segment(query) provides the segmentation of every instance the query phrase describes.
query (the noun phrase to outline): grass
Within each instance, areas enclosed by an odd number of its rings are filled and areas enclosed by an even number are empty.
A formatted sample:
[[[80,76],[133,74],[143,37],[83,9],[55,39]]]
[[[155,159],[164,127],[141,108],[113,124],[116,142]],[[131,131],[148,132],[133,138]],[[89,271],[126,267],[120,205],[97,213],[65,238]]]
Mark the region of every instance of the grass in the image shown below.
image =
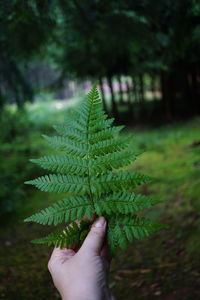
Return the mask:
[[[182,201],[187,202],[192,201],[194,205],[199,199],[199,191],[198,187],[200,184],[200,170],[199,168],[200,160],[199,156],[200,152],[200,147],[194,145],[200,139],[199,128],[200,123],[198,118],[188,123],[171,126],[167,126],[149,131],[140,131],[135,133],[135,143],[137,148],[145,151],[136,163],[134,163],[134,168],[141,169],[149,174],[152,174],[155,180],[150,186],[155,197],[164,201],[172,199],[176,199],[181,197]],[[133,148],[134,146],[134,138],[133,140]]]
[[[163,222],[170,225],[170,229],[156,234],[149,239],[137,242],[129,248],[125,255],[122,251],[114,265],[112,273],[113,279],[112,283],[115,293],[119,299],[198,299],[200,295],[197,288],[199,283],[200,267],[198,259],[198,255],[200,244],[199,238],[200,228],[199,216],[200,210],[200,155],[200,147],[198,143],[200,139],[199,129],[200,123],[199,117],[185,124],[179,124],[153,129],[134,129],[134,134],[132,147],[145,151],[131,167],[132,168],[150,175],[154,177],[153,183],[141,187],[142,192],[162,201],[163,202],[149,212],[152,218],[160,219]]]
[[[160,200],[162,202],[147,213],[153,219],[158,219],[163,223],[170,224],[170,229],[156,233],[151,238],[133,243],[126,252],[119,251],[117,258],[113,260],[110,278],[110,284],[117,299],[137,300],[142,299],[164,299],[169,300],[178,299],[200,299],[199,284],[200,272],[199,257],[200,239],[199,241],[200,225],[199,217],[200,209],[200,136],[199,132],[200,118],[196,118],[189,122],[169,125],[158,128],[130,128],[126,131],[133,136],[130,147],[136,150],[145,151],[129,168],[151,175],[154,179],[151,184],[144,185],[140,188],[143,193]],[[31,244],[29,240],[45,235],[49,229],[39,225],[22,223],[23,218],[49,205],[61,197],[40,192],[25,186],[26,200],[23,207],[15,214],[9,216],[0,229],[0,275],[2,279],[0,286],[0,300],[18,299],[22,300],[33,299],[59,299],[59,295],[54,288],[46,266],[51,251],[48,247]],[[29,107],[28,112],[32,122],[37,125],[35,131],[30,134],[28,146],[38,148],[41,155],[52,152],[42,139],[40,133],[44,130],[48,131],[53,119],[58,123],[63,121],[64,115],[63,110],[50,109],[50,119],[45,120],[46,111],[43,107],[37,108],[33,115],[33,108]],[[26,153],[28,159],[30,154]]]

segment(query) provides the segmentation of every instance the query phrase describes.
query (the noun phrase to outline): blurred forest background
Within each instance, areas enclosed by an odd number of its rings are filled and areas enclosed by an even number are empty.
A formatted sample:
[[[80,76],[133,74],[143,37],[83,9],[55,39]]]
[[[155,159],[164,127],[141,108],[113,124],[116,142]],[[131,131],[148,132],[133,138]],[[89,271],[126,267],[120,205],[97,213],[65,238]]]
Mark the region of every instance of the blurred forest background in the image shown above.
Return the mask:
[[[93,83],[98,82],[104,108],[109,115],[115,117],[116,123],[126,124],[127,128],[124,134],[131,133],[133,137],[130,147],[144,152],[129,169],[141,171],[155,178],[154,182],[141,186],[139,191],[163,202],[149,212],[149,216],[172,226],[169,230],[157,233],[149,239],[135,242],[126,253],[120,251],[111,268],[110,285],[117,299],[149,299],[179,300],[200,299],[200,263],[199,259],[200,239],[200,45],[200,2],[196,0],[136,0],[132,1],[112,0],[25,0],[0,1],[0,215],[1,219],[0,236],[0,299],[59,299],[59,295],[54,288],[46,267],[51,249],[29,243],[30,240],[47,234],[48,230],[37,225],[23,223],[23,218],[28,216],[58,199],[57,195],[46,194],[24,186],[23,182],[45,173],[28,161],[31,158],[37,158],[52,151],[41,137],[42,133],[53,133],[52,125],[62,123],[73,107],[78,105]]]

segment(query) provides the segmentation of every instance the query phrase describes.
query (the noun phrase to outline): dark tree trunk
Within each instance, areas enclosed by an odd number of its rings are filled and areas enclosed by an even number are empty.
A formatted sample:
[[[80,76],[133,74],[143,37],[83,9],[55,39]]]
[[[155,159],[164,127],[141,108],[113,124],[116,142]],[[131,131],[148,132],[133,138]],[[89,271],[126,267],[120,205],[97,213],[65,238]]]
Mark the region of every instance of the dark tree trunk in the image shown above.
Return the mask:
[[[169,74],[163,71],[161,71],[161,86],[162,96],[162,100],[164,104],[165,110],[165,116],[168,121],[172,120],[172,115],[171,102],[170,85],[169,78]]]
[[[14,91],[14,95],[16,104],[18,108],[18,109],[22,110],[23,109],[24,101],[23,102],[24,98],[22,101],[22,98],[20,94],[19,88],[15,88]]]
[[[140,94],[140,101],[143,106],[144,100],[144,88],[143,75],[139,75],[139,80]]]
[[[133,88],[132,87],[133,91],[134,99],[135,101],[133,102],[138,102],[137,86],[136,80],[137,79],[132,78]]]
[[[13,84],[19,86],[21,91],[22,96],[20,98],[19,94],[20,94],[15,88],[16,94],[16,102],[19,103],[20,103],[20,107],[23,106],[25,100],[27,100],[31,102],[33,101],[33,91],[29,84],[25,78],[15,62],[13,61],[10,62],[10,67],[15,78]],[[23,100],[22,98],[23,96]]]
[[[99,77],[100,88],[102,101],[104,110],[106,113],[108,112],[106,104],[105,94],[103,86],[103,81],[102,77]]]
[[[184,83],[183,86],[184,87],[186,88],[183,88],[183,98],[186,104],[186,108],[188,106],[189,109],[190,105],[190,101],[192,102],[192,106],[193,108],[194,98],[192,85],[191,78],[190,70],[187,65],[186,67],[184,64],[183,69],[183,71],[182,72],[184,77],[183,80]],[[192,110],[195,108],[190,109]]]
[[[138,77],[139,83],[139,102],[140,104],[139,117],[142,122],[146,122],[147,118],[147,110],[145,109],[144,100],[145,102],[144,95],[144,81],[143,76],[141,73]]]
[[[151,88],[152,96],[152,100],[155,101],[157,100],[156,93],[156,81],[154,76],[151,76]]]
[[[129,111],[130,120],[132,118],[133,114],[133,108],[132,97],[131,88],[129,83],[127,79],[125,82],[126,86],[127,96]]]
[[[23,103],[24,104],[21,98],[20,91],[19,83],[16,80],[15,76],[10,76],[6,79],[8,79],[9,85],[11,88],[13,93],[14,99],[15,102],[19,110],[20,108],[20,111],[23,107]]]
[[[123,94],[123,89],[122,85],[121,76],[120,75],[116,78],[118,78],[119,89],[119,93],[120,97],[119,96],[120,102],[119,100],[120,104],[123,104],[124,103]]]
[[[116,103],[115,100],[114,92],[113,87],[112,78],[111,76],[107,76],[107,79],[110,91],[111,97],[112,112],[113,116],[117,119],[119,118],[119,116]]]

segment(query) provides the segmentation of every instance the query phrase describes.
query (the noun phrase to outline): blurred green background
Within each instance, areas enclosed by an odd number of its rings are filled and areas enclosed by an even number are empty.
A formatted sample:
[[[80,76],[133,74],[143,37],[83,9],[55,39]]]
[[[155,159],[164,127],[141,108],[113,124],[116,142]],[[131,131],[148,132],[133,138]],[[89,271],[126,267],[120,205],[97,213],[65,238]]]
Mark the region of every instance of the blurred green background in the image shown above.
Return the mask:
[[[110,117],[115,117],[115,124],[127,124],[123,134],[132,134],[131,149],[143,152],[135,162],[129,166],[130,170],[137,170],[153,177],[153,182],[140,187],[139,191],[163,202],[147,212],[149,217],[170,225],[170,229],[156,233],[149,239],[134,242],[127,251],[119,251],[117,258],[111,264],[110,285],[117,299],[148,299],[181,300],[200,299],[200,264],[199,260],[200,238],[200,50],[200,4],[198,0],[137,0],[133,1],[73,0],[26,0],[0,1],[0,211],[0,299],[59,299],[47,269],[51,248],[31,244],[29,240],[45,235],[50,229],[39,225],[23,223],[23,219],[57,200],[59,196],[41,192],[24,185],[25,181],[46,173],[28,160],[52,152],[42,135],[54,133],[53,125],[63,123],[74,107],[81,105],[81,101],[94,82],[98,82],[104,108]]]

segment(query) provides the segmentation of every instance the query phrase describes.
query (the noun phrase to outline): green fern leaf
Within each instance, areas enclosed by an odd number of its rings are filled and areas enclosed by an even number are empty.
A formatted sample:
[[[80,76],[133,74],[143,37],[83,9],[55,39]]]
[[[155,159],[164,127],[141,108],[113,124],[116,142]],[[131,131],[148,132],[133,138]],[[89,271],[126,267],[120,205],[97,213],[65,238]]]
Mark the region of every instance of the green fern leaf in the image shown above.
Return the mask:
[[[59,135],[51,137],[43,136],[50,144],[55,149],[62,152],[62,155],[52,155],[30,160],[43,168],[54,172],[54,174],[46,175],[26,182],[26,184],[30,184],[35,186],[39,189],[46,192],[66,193],[65,199],[59,201],[51,206],[44,209],[25,220],[27,222],[35,222],[44,225],[52,225],[65,224],[63,229],[62,229],[34,242],[41,243],[53,244],[60,247],[70,247],[79,243],[86,235],[91,225],[91,221],[81,221],[85,218],[91,219],[95,215],[99,216],[101,215],[105,216],[108,222],[108,243],[113,254],[118,247],[125,248],[129,242],[135,239],[146,237],[157,230],[163,228],[160,224],[137,217],[137,213],[156,204],[158,202],[148,197],[132,192],[137,185],[149,182],[150,177],[140,174],[128,171],[124,171],[122,168],[126,167],[136,159],[139,153],[129,150],[129,143],[130,137],[118,136],[124,126],[112,126],[114,119],[108,119],[102,108],[102,104],[96,86],[94,86],[78,110],[74,111],[63,125],[55,126],[56,131]],[[72,221],[72,226],[65,227]],[[80,223],[79,227],[76,223],[78,219]]]
[[[91,133],[89,136],[89,143],[92,144],[96,143],[100,141],[104,141],[105,140],[115,138],[113,137],[118,136],[119,132],[125,127],[123,126],[117,126],[115,127],[111,127],[93,134]]]
[[[71,125],[56,125],[58,126],[54,126],[54,127],[58,134],[60,134],[60,135],[68,138],[73,140],[77,142],[86,142],[87,140],[87,136],[85,132],[79,129],[75,128],[71,128]]]
[[[84,217],[89,219],[94,215],[94,210],[89,197],[71,197],[61,200],[49,207],[33,215],[25,220],[27,222],[35,222],[44,225],[50,225],[54,224],[55,226],[63,222],[69,223],[78,219],[80,220]],[[148,208],[159,202],[149,198],[143,195],[131,193],[132,192],[120,192],[118,193],[114,193],[103,198],[95,197],[93,200],[96,212],[100,215],[120,214],[118,213],[125,214],[135,212]]]
[[[125,191],[127,192],[119,192],[113,193],[107,196],[95,199],[94,198],[95,207],[97,214],[100,215],[124,214],[135,213],[151,207],[156,204],[160,202],[143,195],[139,194],[134,194],[133,192],[129,192]]]
[[[53,246],[63,248],[66,247],[72,248],[74,247],[78,247],[80,243],[83,239],[83,232],[88,233],[89,229],[90,222],[82,221],[81,222],[78,226],[76,222],[74,222],[64,229],[59,229],[58,231],[54,232],[43,238],[37,239],[32,241],[33,243],[40,244],[55,245]]]
[[[100,157],[98,157],[93,161],[92,168],[92,173],[96,174],[101,173],[103,173],[113,169],[118,169],[118,168],[127,166],[129,164],[137,158],[138,154],[137,152],[119,151],[120,152],[110,153]]]
[[[52,174],[48,175],[47,175],[37,178],[37,179],[25,182],[27,184],[35,185],[37,188],[43,191],[48,192],[64,193],[64,192],[80,194],[87,192],[89,192],[89,187],[87,183],[87,179],[82,177],[70,175]]]
[[[167,228],[166,226],[162,225],[159,223],[147,220],[143,218],[139,218],[135,215],[123,215],[117,214],[119,215],[114,215],[109,218],[108,233],[108,240],[111,252],[115,254],[116,249],[118,246],[123,249],[127,246],[128,242],[132,242],[133,239],[139,239],[147,237],[151,234],[161,229],[163,229]]]
[[[42,168],[61,173],[68,174],[73,174],[82,175],[80,176],[87,174],[87,162],[86,158],[85,160],[74,157],[67,156],[63,156],[59,155],[60,156],[46,156],[39,159],[32,159],[31,161],[40,165]]]
[[[122,138],[118,138],[111,140],[109,139],[98,142],[90,146],[90,155],[94,157],[100,156],[105,154],[112,153],[116,152],[127,147],[128,142],[127,137],[120,137]]]
[[[87,148],[85,144],[76,142],[69,138],[59,136],[49,137],[45,135],[42,136],[49,142],[51,146],[57,150],[62,151],[63,151],[68,154],[69,154],[83,158],[87,153]]]
[[[86,217],[90,219],[94,213],[94,211],[89,197],[69,197],[71,198],[64,199],[59,201],[53,205],[37,213],[26,219],[24,220],[27,222],[35,222],[44,225],[50,225],[54,224],[55,226],[63,222],[69,223],[78,219],[80,220],[84,217]]]
[[[142,174],[132,172],[124,171],[120,171],[116,173],[111,172],[106,174],[99,177],[91,176],[91,188],[92,192],[100,194],[113,192],[114,191],[129,190],[135,188],[137,185],[145,183],[151,180],[151,178]]]
[[[111,127],[109,126],[113,123],[114,119],[113,118],[111,119],[103,120],[105,119],[101,120],[100,121],[98,117],[98,122],[95,122],[95,120],[92,120],[90,123],[90,128],[88,129],[88,133],[91,134],[96,133],[102,130],[106,130],[104,129]]]

